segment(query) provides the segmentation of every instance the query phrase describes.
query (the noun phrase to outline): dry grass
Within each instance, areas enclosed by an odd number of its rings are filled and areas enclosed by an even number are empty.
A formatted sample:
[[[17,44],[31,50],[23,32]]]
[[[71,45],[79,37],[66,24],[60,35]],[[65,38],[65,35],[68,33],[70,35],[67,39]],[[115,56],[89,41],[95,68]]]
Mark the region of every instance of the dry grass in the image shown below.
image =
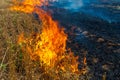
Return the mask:
[[[0,7],[0,9],[4,9],[11,5],[12,4],[10,4],[12,0],[1,0]]]
[[[36,30],[39,29],[40,29],[40,25],[38,21],[34,20],[32,15],[28,14],[21,13],[17,12],[13,12],[3,8],[3,9],[0,10],[0,57],[1,55],[0,60],[0,80],[25,80],[23,79],[28,80],[37,80],[37,76],[33,74],[32,70],[34,69],[31,64],[32,64],[32,61],[30,61],[29,56],[27,54],[23,54],[21,50],[20,52],[20,49],[17,44],[18,35],[22,33],[25,33],[26,36],[30,34],[29,33],[37,31],[35,30],[39,31],[41,30]],[[34,79],[30,78],[32,77],[36,77]],[[25,73],[26,70],[26,75]],[[25,76],[27,77],[24,77]]]

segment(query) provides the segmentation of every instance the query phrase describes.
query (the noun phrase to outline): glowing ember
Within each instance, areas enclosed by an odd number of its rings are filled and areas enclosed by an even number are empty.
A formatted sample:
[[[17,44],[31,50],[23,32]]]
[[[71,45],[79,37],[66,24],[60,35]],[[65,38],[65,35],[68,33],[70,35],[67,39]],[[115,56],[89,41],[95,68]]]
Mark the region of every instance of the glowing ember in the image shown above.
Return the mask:
[[[66,44],[67,36],[64,32],[64,29],[59,27],[59,24],[55,21],[52,18],[49,14],[40,8],[35,7],[38,6],[40,6],[48,4],[45,0],[25,0],[24,2],[18,3],[14,6],[10,8],[13,10],[21,11],[27,13],[32,13],[33,11],[38,14],[39,17],[42,23],[42,32],[41,34],[37,33],[32,34],[29,38],[24,38],[24,36],[22,33],[19,37],[18,41],[19,43],[23,43],[25,45],[22,45],[23,49],[28,53],[29,53],[32,60],[38,60],[40,61],[40,65],[44,65],[48,67],[53,67],[57,66],[57,68],[62,70],[65,71],[68,69],[72,70],[72,72],[78,72],[78,63],[77,61],[78,57],[74,57],[73,53],[72,52],[66,53]]]

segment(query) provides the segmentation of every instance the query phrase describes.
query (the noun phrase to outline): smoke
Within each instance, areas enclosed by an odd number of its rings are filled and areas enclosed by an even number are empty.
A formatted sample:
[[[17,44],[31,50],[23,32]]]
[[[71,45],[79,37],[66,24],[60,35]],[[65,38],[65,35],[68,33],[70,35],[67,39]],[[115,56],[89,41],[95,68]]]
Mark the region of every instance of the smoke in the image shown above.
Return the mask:
[[[57,7],[63,8],[71,11],[72,12],[80,12],[88,15],[93,16],[100,18],[109,22],[120,21],[119,19],[120,15],[118,12],[117,6],[118,6],[119,3],[120,5],[120,0],[55,0],[56,2],[54,6]]]
[[[64,7],[67,9],[77,9],[82,7],[83,5],[83,0],[68,0],[70,4],[67,6]]]
[[[76,10],[88,5],[90,5],[92,3],[99,3],[101,1],[99,0],[54,0],[60,4],[61,5],[56,5],[59,7],[66,8],[64,9]]]

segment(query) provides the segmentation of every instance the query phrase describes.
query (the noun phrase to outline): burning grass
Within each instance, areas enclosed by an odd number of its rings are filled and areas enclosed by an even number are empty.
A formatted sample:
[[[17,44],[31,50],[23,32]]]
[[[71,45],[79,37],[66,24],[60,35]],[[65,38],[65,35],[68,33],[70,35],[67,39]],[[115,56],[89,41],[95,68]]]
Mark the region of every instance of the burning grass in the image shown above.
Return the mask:
[[[4,54],[5,58],[5,62],[3,58],[0,60],[1,61],[3,61],[2,65],[5,64],[6,66],[4,70],[3,67],[0,67],[1,73],[0,78],[3,79],[17,80],[18,79],[23,80],[21,79],[30,80],[39,80],[37,79],[44,80],[78,80],[80,75],[82,74],[82,70],[81,72],[78,68],[79,61],[78,63],[78,57],[75,57],[73,52],[70,51],[72,50],[67,50],[66,47],[67,35],[64,31],[64,29],[59,26],[58,22],[54,21],[50,15],[51,14],[49,14],[43,10],[38,8],[35,8],[35,5],[39,4],[42,5],[41,2],[33,3],[28,5],[27,1],[29,1],[30,0],[26,0],[25,2],[20,3],[20,6],[17,5],[18,2],[14,3],[18,6],[14,6],[13,5],[12,10],[16,10],[28,13],[34,12],[38,14],[40,21],[40,23],[37,21],[33,19],[31,14],[26,14],[19,12],[14,12],[10,11],[7,13],[14,13],[12,14],[5,14],[7,15],[1,14],[2,17],[4,17],[0,20],[4,22],[5,23],[0,23],[1,25],[1,29],[2,27],[5,32],[1,33],[1,40],[6,39],[4,40],[9,40],[3,43],[1,46],[3,53],[1,53],[2,57]],[[4,44],[5,49],[5,53],[2,48],[2,47]],[[23,10],[22,8],[26,9],[28,10]],[[19,34],[19,39],[17,39],[17,38]],[[32,9],[28,9],[27,6],[30,8]],[[5,47],[4,43],[5,44],[7,45]],[[22,6],[26,6],[25,8]],[[19,45],[15,44],[18,43]],[[24,18],[25,16],[25,20]],[[5,18],[5,22],[4,20]],[[10,27],[10,31],[9,29]],[[36,30],[37,28],[37,32]]]

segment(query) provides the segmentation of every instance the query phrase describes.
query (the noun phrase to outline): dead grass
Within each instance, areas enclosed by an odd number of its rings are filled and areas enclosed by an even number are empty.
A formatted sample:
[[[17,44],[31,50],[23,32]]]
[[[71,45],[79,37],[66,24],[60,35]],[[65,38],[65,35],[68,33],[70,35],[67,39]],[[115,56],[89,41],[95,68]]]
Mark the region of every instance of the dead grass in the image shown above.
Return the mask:
[[[17,12],[13,12],[6,9],[2,9],[1,11],[0,9],[0,57],[1,55],[0,60],[0,80],[25,80],[23,79],[28,80],[35,80],[38,78],[35,76],[33,76],[32,69],[35,69],[31,66],[32,62],[30,62],[29,57],[27,54],[23,55],[23,54],[20,50],[20,49],[17,45],[17,39],[19,34],[24,33],[25,33],[26,36],[30,34],[29,33],[37,31],[41,31],[37,29],[40,29],[40,25],[38,21],[34,20],[32,15],[28,14],[21,13]],[[22,61],[21,56],[25,58]],[[35,77],[35,79],[30,78],[32,77]],[[26,74],[24,74],[25,72],[26,70]],[[22,64],[23,63],[25,64]],[[27,77],[24,77],[25,76]]]
[[[10,4],[12,0],[1,0],[0,7],[0,9],[4,9],[9,7],[8,6],[12,5]]]

